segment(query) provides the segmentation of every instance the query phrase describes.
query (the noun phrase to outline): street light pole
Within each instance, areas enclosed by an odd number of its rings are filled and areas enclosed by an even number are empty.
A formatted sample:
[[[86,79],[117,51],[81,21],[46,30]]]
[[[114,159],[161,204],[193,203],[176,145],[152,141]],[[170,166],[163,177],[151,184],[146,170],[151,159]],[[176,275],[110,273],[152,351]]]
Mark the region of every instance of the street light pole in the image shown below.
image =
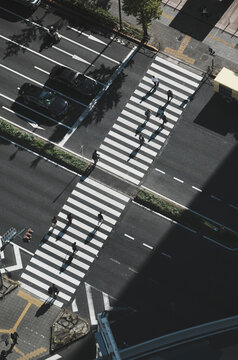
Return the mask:
[[[122,24],[121,9],[121,0],[118,0],[119,12],[119,30],[122,30]]]

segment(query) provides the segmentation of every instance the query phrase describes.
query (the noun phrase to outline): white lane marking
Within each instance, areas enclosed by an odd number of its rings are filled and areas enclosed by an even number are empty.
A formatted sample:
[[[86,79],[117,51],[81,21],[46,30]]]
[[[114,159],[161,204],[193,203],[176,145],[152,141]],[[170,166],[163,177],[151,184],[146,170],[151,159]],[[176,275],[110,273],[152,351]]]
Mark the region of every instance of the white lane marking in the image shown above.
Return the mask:
[[[103,191],[113,196],[118,198],[118,199],[122,201],[127,202],[130,200],[130,197],[126,196],[123,194],[117,191],[116,191],[109,187],[104,185],[103,184],[93,180],[94,179],[87,177],[84,181],[84,183],[88,183],[88,184],[92,185],[97,188],[101,190],[99,191]]]
[[[34,264],[47,271],[55,275],[60,277],[60,278],[65,280],[77,286],[79,286],[80,282],[79,280],[76,280],[76,278],[74,278],[62,272],[60,274],[60,270],[59,268],[55,268],[49,265],[45,262],[35,258],[36,257],[33,257],[30,262],[30,264]],[[62,266],[62,261],[61,264]]]
[[[104,139],[104,143],[107,143],[123,151],[128,155],[128,151],[130,153],[134,150],[131,148],[129,148],[107,137]],[[149,158],[139,153],[137,153],[136,156],[137,159],[141,159],[141,160],[150,164],[154,161],[153,160],[152,158]]]
[[[135,238],[125,233],[124,236],[130,238],[131,240],[135,240]]]
[[[193,189],[197,191],[202,192],[202,190],[201,189],[194,186],[192,186]]]
[[[34,68],[48,75],[51,73],[43,69],[36,66],[34,66]]]
[[[87,64],[93,66],[91,67],[95,67],[95,65],[90,63],[90,62],[87,61],[77,55],[74,54],[72,57],[73,59]]]
[[[174,177],[173,178],[173,179],[181,183],[184,183],[184,181],[178,178]]]
[[[229,206],[237,210],[238,210],[238,207],[232,204],[228,204],[228,206]]]
[[[35,295],[39,298],[44,300],[44,301],[48,299],[49,299],[49,297],[48,295],[37,290],[33,287],[26,284],[21,281],[20,280],[21,287],[29,292],[34,294]],[[59,307],[62,307],[64,304],[61,302],[57,300],[55,300],[54,302],[54,306],[55,305]]]
[[[72,251],[72,246],[70,246],[58,240],[57,240],[53,237],[48,236],[46,240],[47,241],[55,245],[56,241],[57,242],[57,246],[62,248],[64,251],[68,251],[68,252]],[[93,262],[95,258],[84,253],[79,250],[77,250],[77,256],[91,263]]]
[[[61,358],[62,357],[58,354],[56,354],[52,356],[44,360],[57,360]]]
[[[65,205],[63,206],[63,210],[68,211],[66,212],[71,213],[74,215],[79,217],[87,222],[93,224],[95,227],[98,223],[98,219],[93,219],[93,218],[86,215],[81,211],[81,205],[79,202],[80,210],[80,211],[77,210],[67,205]],[[107,226],[105,223],[106,220],[107,222],[107,217],[105,218],[104,216],[104,222],[100,225],[100,229],[104,230],[108,232],[110,232],[112,231],[112,227]],[[78,222],[77,225],[82,223]],[[74,223],[75,225],[75,222]]]
[[[172,259],[172,256],[166,253],[162,252],[161,251],[161,255],[162,255],[169,258],[170,259]]]
[[[139,162],[135,159],[130,159],[129,160],[128,155],[125,155],[120,152],[116,151],[109,147],[104,145],[105,144],[101,144],[100,147],[100,151],[103,151],[118,158],[123,161],[128,162],[133,165],[145,171],[149,170],[148,169],[148,166],[145,165],[140,162]]]
[[[66,65],[46,56],[40,53],[25,46],[10,39],[2,35],[0,35],[0,39],[1,38],[18,46],[30,52],[47,60],[55,64],[62,66],[66,66]],[[69,67],[71,69],[75,71],[74,69]],[[100,84],[103,84],[99,82],[97,82]],[[76,43],[77,42],[74,42],[78,45],[80,45]]]
[[[102,162],[99,163],[99,164],[101,168],[102,168],[113,174],[114,176],[116,175],[128,181],[137,185],[139,185],[140,182],[141,181],[136,179],[131,176],[130,176],[123,172],[118,170],[117,169]]]
[[[11,266],[5,267],[3,268],[2,266],[1,272],[4,273],[16,271],[23,268],[23,266],[20,251],[20,247],[17,245],[13,243],[11,243],[13,246],[14,253],[16,262],[16,264]],[[3,252],[1,253],[0,251],[0,259],[2,259],[4,258],[4,254]]]
[[[40,247],[62,258],[65,258],[65,252],[63,252],[59,250],[55,247],[51,246],[46,243],[45,243]],[[74,257],[71,263],[77,266],[78,267],[82,268],[87,271],[88,270],[90,266],[82,262],[75,258]],[[78,256],[78,250],[75,255],[76,256]]]
[[[138,141],[131,140],[122,135],[114,131],[110,130],[107,136],[110,136],[127,144],[132,146],[133,150],[137,149],[139,145],[139,141],[137,140]],[[139,150],[154,157],[157,155],[157,152],[154,151],[150,149],[145,146],[143,146],[141,150]],[[160,145],[157,145],[158,149],[160,148]],[[146,144],[147,146],[147,143]]]
[[[9,108],[5,106],[2,106],[3,109],[13,114],[20,116],[27,121],[32,125],[34,125],[32,124],[38,125],[36,122],[24,116],[17,112],[16,112]]]
[[[139,108],[139,107],[129,103],[129,101],[126,105],[126,108],[128,108],[132,110],[137,113],[138,113],[144,116],[144,109]],[[168,121],[170,120],[176,122],[178,121],[178,117],[174,116],[170,113],[169,114],[166,110],[163,112],[166,116]],[[157,114],[158,111],[158,107],[153,106],[149,104],[147,104],[147,108],[151,110],[153,113]]]
[[[72,198],[68,198],[67,201],[68,202],[75,205],[75,206],[79,207],[83,210],[97,217],[98,213],[98,211],[94,209],[93,209],[86,205],[81,202],[78,201]],[[113,219],[108,216],[107,217],[107,222],[108,222],[113,225],[117,224],[116,223],[116,220]]]
[[[66,284],[65,283],[65,282],[59,280],[55,277],[48,275],[42,271],[40,271],[36,268],[33,267],[29,265],[28,264],[24,272],[25,273],[29,272],[33,274],[33,276],[37,276],[45,281],[48,281],[48,283],[52,283],[59,286],[60,289],[63,289],[70,293],[74,293],[75,292],[75,288]],[[58,270],[58,274],[61,279],[61,275],[59,275],[59,271]],[[34,258],[33,256],[32,261]],[[30,265],[32,262],[31,260]],[[44,267],[43,268],[44,270]]]
[[[157,63],[152,63],[151,66],[152,67],[159,71],[161,74],[161,72],[176,79],[193,87],[197,88],[199,84],[200,83],[195,82],[191,80],[186,77],[182,76],[177,73],[173,71],[171,71],[167,69],[166,68],[156,64]]]
[[[172,85],[172,90],[173,92],[173,87],[176,87],[174,88],[179,89],[189,94],[193,94],[194,93],[194,89],[188,88],[190,87],[185,86],[178,82],[174,81],[169,78],[166,77],[162,75],[156,71],[152,70],[148,70],[147,73],[148,74],[152,76],[158,77],[160,81],[166,83],[164,84]]]
[[[78,312],[78,308],[77,303],[75,298],[72,303],[72,311],[74,312]]]
[[[145,243],[143,243],[143,247],[144,246],[150,249],[153,249],[153,247]]]
[[[120,64],[120,62],[109,57],[105,55],[100,53],[101,52],[97,52],[97,51],[87,47],[73,40],[62,35],[60,35],[61,37],[62,38],[72,43],[89,51],[99,56],[103,57],[103,58],[113,62],[117,64]]]
[[[109,295],[103,292],[102,294],[103,294],[104,309],[107,311],[109,311],[113,308],[110,306],[110,302]]]
[[[177,108],[173,106],[173,101],[170,101],[169,105],[166,106],[166,109],[176,114],[181,115],[182,111],[182,110]],[[146,97],[146,93],[143,92],[138,90],[135,90],[134,94],[140,97],[138,99],[136,102],[142,105],[147,106],[147,103],[141,102],[141,100],[145,95]],[[162,101],[158,98],[154,96],[150,96],[149,99],[151,103],[155,103],[157,105],[157,109],[159,106],[163,106],[165,105],[164,101]],[[155,95],[160,97],[160,94],[157,90]],[[165,98],[167,103],[167,98],[165,94],[163,92],[163,98]]]
[[[155,168],[155,171],[159,172],[163,174],[165,174],[165,172],[157,168]]]
[[[205,219],[210,221],[217,225],[222,226],[224,225],[208,217],[193,210],[165,196],[146,187],[142,185],[141,186],[141,187],[163,198],[168,200],[173,203],[180,206],[181,207],[187,210],[204,218]],[[226,229],[233,232],[234,233],[238,234],[238,233],[234,231],[234,230],[227,227],[226,228]]]
[[[90,40],[101,43],[102,44],[106,46],[111,46],[109,45],[105,42],[95,37],[96,36],[89,35],[77,29],[67,25],[67,29],[68,27],[69,29],[78,33],[81,35],[85,36],[86,37]]]
[[[58,145],[63,146],[78,128],[79,126],[92,109],[95,107],[99,100],[105,92],[121,72],[125,67],[138,50],[138,47],[133,47],[133,48],[121,63],[116,70],[109,79],[106,84],[104,84],[102,89],[101,89],[97,95],[91,102],[87,108],[79,117],[71,129],[64,137],[60,142]]]
[[[133,272],[137,274],[139,272],[134,269],[130,267],[128,269]]]
[[[158,56],[156,56],[155,60],[170,67],[183,73],[200,81],[202,80],[202,76],[200,75],[198,75],[175,64],[174,63],[162,58]]]
[[[117,260],[112,258],[109,259],[115,263],[119,264],[121,263]]]
[[[215,200],[220,201],[221,201],[221,199],[211,194],[210,197]]]
[[[49,284],[46,284],[31,276],[25,273],[24,272],[21,276],[23,279],[28,281],[29,282],[42,289],[46,291],[45,292],[46,294],[49,287]],[[63,292],[62,293],[62,289],[59,293],[58,297],[59,297],[67,301],[70,301],[71,297]]]
[[[127,165],[124,163],[117,160],[116,159],[106,155],[107,154],[101,153],[101,158],[100,156],[99,164],[104,160],[108,162],[113,164],[113,165],[123,169],[123,170],[128,172],[131,174],[135,175],[140,178],[141,178],[144,176],[144,172],[139,171],[128,165]],[[101,146],[100,149],[101,151]]]
[[[64,254],[63,260],[59,260],[54,257],[51,256],[40,250],[36,250],[35,255],[43,260],[46,260],[57,266],[57,275],[60,271],[60,269],[64,264],[65,256]],[[68,266],[67,267],[67,271],[72,273],[76,276],[80,278],[83,278],[85,275],[85,273],[81,271],[70,265]],[[74,280],[73,281],[74,283]]]
[[[69,129],[71,128],[67,125],[66,125],[59,121],[59,122],[52,118],[42,113],[38,112],[38,111],[27,106],[4,95],[0,93],[0,97],[1,95],[2,97],[27,109],[32,111],[32,112],[37,114],[47,119],[60,125]],[[6,111],[13,113],[17,115],[22,116],[22,115],[14,111],[7,107],[4,107]],[[28,118],[25,119],[28,121]],[[30,118],[29,121],[31,121]]]
[[[115,210],[108,206],[103,204],[99,201],[95,200],[92,198],[82,193],[78,187],[77,191],[75,190],[73,190],[72,195],[74,195],[81,199],[86,201],[90,204],[97,207],[98,209],[99,210],[108,212],[111,215],[113,215],[120,218],[121,212]]]
[[[12,72],[30,81],[37,84],[38,85],[56,93],[65,98],[69,99],[69,100],[74,102],[84,107],[86,107],[88,106],[79,101],[64,94],[59,91],[56,91],[56,90],[44,85],[44,84],[37,81],[12,69],[7,67],[2,64],[0,64],[0,66],[11,72]]]
[[[112,199],[112,198],[107,196],[100,193],[96,190],[93,190],[93,189],[86,186],[82,183],[77,183],[76,187],[79,189],[83,190],[85,192],[89,193],[89,194],[94,196],[105,202],[109,203],[109,204],[114,206],[122,210],[125,208],[125,204],[123,204],[117,201]]]
[[[76,55],[68,52],[56,46],[53,46],[54,49],[59,51],[70,57],[72,57],[72,59],[79,61],[80,61],[89,65],[91,64],[91,63]],[[92,66],[94,66],[93,64]]]
[[[91,286],[89,284],[85,283],[85,287],[87,299],[89,312],[90,319],[91,325],[97,325],[97,323],[98,323],[96,319],[94,306],[93,302]]]

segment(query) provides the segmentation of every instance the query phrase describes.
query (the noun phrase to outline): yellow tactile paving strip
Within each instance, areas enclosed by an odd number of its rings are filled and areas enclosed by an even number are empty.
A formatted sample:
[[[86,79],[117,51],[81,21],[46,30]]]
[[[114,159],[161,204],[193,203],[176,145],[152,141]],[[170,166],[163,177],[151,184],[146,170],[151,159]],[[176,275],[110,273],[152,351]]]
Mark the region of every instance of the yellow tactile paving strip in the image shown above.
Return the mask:
[[[0,333],[7,333],[9,334],[15,332],[28,311],[32,304],[39,308],[43,303],[43,302],[35,298],[21,290],[20,289],[16,295],[27,301],[27,303],[25,307],[14,325],[11,329],[0,329]],[[41,347],[27,354],[25,354],[15,345],[13,348],[16,353],[20,355],[21,356],[16,359],[19,360],[29,360],[37,356],[42,354],[47,351],[47,349],[43,347]]]
[[[195,59],[190,57],[183,53],[191,39],[191,37],[187,35],[186,34],[180,46],[177,50],[167,47],[163,51],[190,64],[194,64],[195,60]]]
[[[235,45],[234,45],[230,43],[215,36],[213,36],[209,34],[208,33],[208,37],[227,46],[234,48],[235,48]]]

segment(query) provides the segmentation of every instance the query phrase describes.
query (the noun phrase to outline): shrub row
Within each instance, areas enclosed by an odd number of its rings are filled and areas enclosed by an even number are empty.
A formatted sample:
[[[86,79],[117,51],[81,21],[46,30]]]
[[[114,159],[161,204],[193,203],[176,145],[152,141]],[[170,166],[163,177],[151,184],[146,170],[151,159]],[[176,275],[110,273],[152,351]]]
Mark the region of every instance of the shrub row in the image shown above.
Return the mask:
[[[232,249],[238,248],[238,235],[233,232],[218,226],[214,223],[205,219],[201,216],[197,215],[190,211],[185,209],[146,190],[142,189],[143,190],[139,190],[134,200],[138,203],[164,215],[181,224],[197,231],[199,234],[204,235]]]
[[[17,127],[1,119],[0,120],[0,135],[1,135],[41,155],[48,158],[48,159],[53,160],[59,164],[66,167],[71,170],[75,171],[83,175],[89,168],[90,164],[84,160],[72,154],[71,153],[35,136],[17,128]]]

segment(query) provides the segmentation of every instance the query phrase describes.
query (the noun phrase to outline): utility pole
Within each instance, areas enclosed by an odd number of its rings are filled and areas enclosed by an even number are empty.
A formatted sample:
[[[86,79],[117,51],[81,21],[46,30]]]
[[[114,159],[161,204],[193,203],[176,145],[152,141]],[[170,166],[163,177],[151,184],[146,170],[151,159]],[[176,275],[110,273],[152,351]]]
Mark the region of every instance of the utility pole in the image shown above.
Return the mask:
[[[119,30],[122,30],[122,24],[121,9],[121,0],[118,0],[119,12]]]

